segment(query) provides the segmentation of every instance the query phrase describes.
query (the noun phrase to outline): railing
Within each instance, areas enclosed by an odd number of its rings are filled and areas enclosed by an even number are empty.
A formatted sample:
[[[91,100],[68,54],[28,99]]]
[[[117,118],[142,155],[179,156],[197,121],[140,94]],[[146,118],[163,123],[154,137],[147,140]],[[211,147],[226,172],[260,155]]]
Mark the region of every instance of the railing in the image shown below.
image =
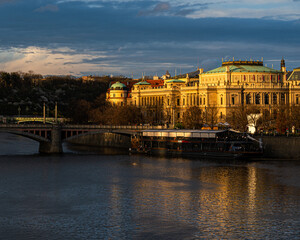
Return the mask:
[[[131,125],[60,125],[62,129],[116,129],[135,130],[151,129],[155,130],[158,129],[163,129],[163,126],[159,126],[139,125],[135,126]],[[6,128],[35,128],[33,129],[39,128],[46,129],[50,129],[54,126],[53,125],[45,124],[0,124],[0,129]]]
[[[62,128],[65,129],[117,129],[134,130],[152,129],[154,130],[157,129],[163,129],[163,127],[161,126],[154,126],[140,125],[136,126],[128,125],[63,125]]]

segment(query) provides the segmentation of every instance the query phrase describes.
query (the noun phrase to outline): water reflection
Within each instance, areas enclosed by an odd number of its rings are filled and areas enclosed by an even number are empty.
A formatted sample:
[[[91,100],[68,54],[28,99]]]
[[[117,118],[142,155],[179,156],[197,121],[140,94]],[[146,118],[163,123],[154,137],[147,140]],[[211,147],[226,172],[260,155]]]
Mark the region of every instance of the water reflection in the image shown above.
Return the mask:
[[[178,239],[297,239],[300,234],[300,162],[248,162],[213,160],[194,160],[175,158],[159,158],[124,154],[114,151],[115,155],[111,155],[100,149],[89,150],[72,146],[66,154],[53,156],[37,155],[14,155],[13,152],[5,156],[0,156],[0,226],[0,236],[5,239]],[[0,150],[7,143],[0,145]]]

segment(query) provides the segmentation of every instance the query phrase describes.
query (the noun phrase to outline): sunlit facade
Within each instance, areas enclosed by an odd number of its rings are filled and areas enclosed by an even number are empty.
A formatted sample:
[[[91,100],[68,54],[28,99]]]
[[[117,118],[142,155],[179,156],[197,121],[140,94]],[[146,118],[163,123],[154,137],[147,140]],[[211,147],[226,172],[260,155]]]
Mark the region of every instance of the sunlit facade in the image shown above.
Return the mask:
[[[272,108],[280,104],[300,105],[300,69],[296,69],[291,73],[287,73],[284,60],[281,60],[281,70],[278,70],[264,66],[262,61],[231,61],[223,62],[221,67],[205,72],[199,68],[197,73],[198,77],[191,77],[188,73],[184,78],[180,78],[161,80],[146,80],[136,83],[129,89],[125,89],[121,94],[127,94],[126,97],[121,97],[119,91],[112,86],[107,94],[107,99],[114,104],[124,105],[130,104],[143,108],[146,114],[154,114],[159,110],[165,116],[164,121],[171,123],[181,122],[183,115],[187,108],[195,105],[205,111],[209,108],[213,107],[217,109],[219,121],[224,123],[228,115],[239,107],[243,105],[255,106],[272,112]],[[113,97],[118,95],[118,101]]]

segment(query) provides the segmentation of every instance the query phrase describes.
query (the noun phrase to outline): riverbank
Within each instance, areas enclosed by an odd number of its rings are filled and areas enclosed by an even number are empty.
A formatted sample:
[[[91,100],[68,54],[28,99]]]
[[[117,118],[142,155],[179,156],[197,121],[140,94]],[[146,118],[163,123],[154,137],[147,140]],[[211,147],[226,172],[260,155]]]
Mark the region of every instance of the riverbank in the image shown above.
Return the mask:
[[[262,138],[264,146],[264,157],[269,158],[273,160],[275,159],[294,160],[300,160],[300,137],[275,136],[257,136],[256,139]],[[72,139],[69,143],[73,144],[90,146],[101,147],[107,147],[120,148],[127,149],[131,147],[130,137],[128,136],[121,135],[109,133],[105,133],[103,134],[87,135],[76,139]]]

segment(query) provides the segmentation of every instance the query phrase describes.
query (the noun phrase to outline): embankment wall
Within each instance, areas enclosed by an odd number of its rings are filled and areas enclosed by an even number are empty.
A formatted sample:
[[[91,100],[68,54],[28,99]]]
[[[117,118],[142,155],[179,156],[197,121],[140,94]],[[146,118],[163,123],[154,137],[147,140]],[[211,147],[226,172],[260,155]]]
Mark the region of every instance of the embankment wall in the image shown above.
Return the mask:
[[[82,145],[91,146],[107,147],[124,148],[130,148],[131,144],[130,140],[130,136],[123,135],[111,133],[100,133],[98,134],[88,135],[80,136],[80,137],[69,140],[68,141],[69,143]]]
[[[264,148],[265,157],[275,159],[285,159],[296,160],[300,160],[300,137],[296,137],[276,136],[264,136],[260,137],[257,137],[257,139],[262,138],[265,149]]]

